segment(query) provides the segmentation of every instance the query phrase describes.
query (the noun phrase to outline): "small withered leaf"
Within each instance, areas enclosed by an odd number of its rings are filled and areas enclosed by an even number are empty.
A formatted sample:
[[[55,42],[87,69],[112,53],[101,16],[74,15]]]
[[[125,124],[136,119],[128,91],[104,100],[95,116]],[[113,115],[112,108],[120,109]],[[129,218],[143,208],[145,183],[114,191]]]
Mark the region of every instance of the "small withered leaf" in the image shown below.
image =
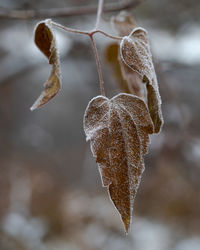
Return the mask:
[[[117,16],[114,16],[111,18],[111,22],[114,27],[115,30],[117,31],[118,35],[122,37],[125,36],[129,35],[136,25],[136,24],[133,18],[129,13],[125,11],[121,11]]]
[[[154,84],[150,85],[152,84],[147,83],[147,98],[149,111],[154,125],[154,133],[159,133],[163,123],[162,113],[161,112],[159,100],[157,97],[157,95]]]
[[[142,82],[141,78],[138,75],[138,74],[133,71],[130,67],[126,65],[122,59],[121,60],[120,50],[118,50],[118,59],[121,70],[121,73],[123,78],[126,83],[130,93],[136,95],[141,98],[145,100],[146,97],[145,86]],[[131,33],[131,32],[136,26],[136,24],[133,18],[128,12],[124,11],[123,10],[120,14],[112,18],[111,20],[115,30],[116,30],[118,35],[121,36],[126,36]]]
[[[49,23],[48,25],[46,21],[44,22],[40,22],[42,23],[37,24],[35,31],[35,35],[34,39],[35,43],[40,50],[49,58],[51,54],[51,45],[54,38],[53,39],[53,34],[50,28],[49,27]]]
[[[45,104],[49,101],[57,94],[61,87],[60,70],[60,65],[58,53],[56,45],[56,41],[52,29],[51,21],[52,20],[48,19],[36,25],[35,34],[34,40],[37,46],[41,51],[48,59],[50,65],[51,64],[52,65],[52,69],[50,75],[48,79],[45,83],[44,86],[44,90],[36,101],[31,108],[31,110],[34,110],[40,107]]]
[[[129,68],[138,73],[142,80],[146,84],[147,92],[147,101],[149,110],[152,120],[154,124],[154,132],[157,133],[160,131],[163,123],[161,108],[161,98],[159,93],[157,79],[152,59],[147,33],[143,28],[135,28],[130,34],[129,36],[125,36],[122,40],[120,45],[120,49],[121,57],[123,61]]]
[[[120,94],[110,99],[103,96],[97,96],[90,101],[86,109],[84,117],[84,130],[86,135],[86,139],[90,140],[91,150],[98,164],[102,180],[103,186],[107,187],[111,198],[121,217],[126,231],[127,233],[130,226],[134,200],[144,169],[144,156],[147,152],[149,141],[149,134],[153,134],[153,125],[146,105],[141,99],[136,96],[128,94]]]
[[[125,36],[122,40],[120,45],[120,49],[122,58],[127,65],[133,70],[137,72],[142,78],[146,76],[149,81],[154,77],[154,68],[152,60],[152,58],[148,41],[147,33],[144,29],[140,28],[135,28],[129,36]]]

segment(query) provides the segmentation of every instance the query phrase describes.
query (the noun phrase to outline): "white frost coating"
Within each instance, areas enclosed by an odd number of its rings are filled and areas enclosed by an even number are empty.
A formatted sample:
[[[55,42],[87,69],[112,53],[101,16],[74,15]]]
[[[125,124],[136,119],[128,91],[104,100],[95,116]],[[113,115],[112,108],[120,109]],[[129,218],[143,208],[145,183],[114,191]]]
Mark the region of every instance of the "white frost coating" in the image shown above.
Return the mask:
[[[133,70],[139,74],[143,79],[144,75],[147,75],[147,73],[145,69],[151,69],[148,73],[148,78],[152,79],[156,76],[154,72],[154,68],[152,62],[151,64],[152,58],[152,56],[147,54],[149,54],[150,53],[146,53],[146,54],[144,57],[141,53],[141,51],[138,51],[137,47],[138,39],[134,38],[133,40],[130,36],[124,36],[120,44],[120,52],[121,58],[126,65]],[[132,45],[135,51],[134,51],[136,54],[136,58],[140,58],[140,60],[142,64],[142,68],[139,69],[135,68],[133,69],[133,65],[129,64],[124,57],[124,56],[122,53],[122,52],[124,49],[124,43],[127,42]],[[134,63],[135,58],[133,57],[132,59]]]
[[[147,32],[145,29],[136,27],[129,35],[130,36],[125,36],[122,40],[120,44],[120,51],[121,57],[125,64],[138,73],[142,77],[146,76],[149,80],[150,84],[152,83],[152,79],[157,77],[156,76],[152,60],[152,56],[150,51],[150,47],[148,41]],[[127,59],[123,53],[124,51],[126,52],[127,47],[126,49],[125,43],[130,46],[129,50],[134,50],[135,55],[132,57],[132,61],[128,62]],[[142,64],[140,68],[140,66],[136,64],[135,60],[140,60],[138,61]],[[139,37],[139,35],[141,36],[142,34],[143,38]],[[141,32],[138,34],[136,33]]]
[[[135,32],[140,31],[142,31],[147,34],[145,35],[148,36],[148,34],[147,30],[141,27],[137,27],[135,28],[134,28],[131,32],[128,37],[131,37]]]

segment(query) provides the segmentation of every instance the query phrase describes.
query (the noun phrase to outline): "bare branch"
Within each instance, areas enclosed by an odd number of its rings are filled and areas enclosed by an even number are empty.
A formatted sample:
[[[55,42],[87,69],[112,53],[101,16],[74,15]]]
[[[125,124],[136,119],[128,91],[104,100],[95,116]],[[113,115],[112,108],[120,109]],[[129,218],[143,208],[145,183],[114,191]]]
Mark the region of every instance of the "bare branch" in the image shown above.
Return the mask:
[[[79,34],[90,35],[90,32],[76,29],[70,28],[66,26],[64,26],[58,23],[54,22],[52,22],[52,26],[53,25],[56,27],[68,32]]]
[[[53,25],[58,28],[59,28],[68,32],[79,34],[87,35],[91,36],[89,35],[93,35],[97,33],[103,34],[105,36],[112,39],[121,41],[123,37],[122,37],[111,35],[101,30],[96,30],[96,29],[92,31],[86,31],[75,29],[70,28],[66,26],[64,26],[58,23],[54,22],[52,22],[52,26]]]
[[[97,6],[82,6],[78,7],[74,7],[58,8],[50,9],[30,10],[12,10],[5,8],[0,8],[0,19],[6,19],[4,18],[13,19],[26,19],[49,18],[60,17],[73,16],[89,14],[95,14],[97,11]],[[129,0],[127,1],[121,2],[119,3],[105,4],[103,10],[105,12],[113,12],[137,7],[138,5],[145,1],[146,0]]]

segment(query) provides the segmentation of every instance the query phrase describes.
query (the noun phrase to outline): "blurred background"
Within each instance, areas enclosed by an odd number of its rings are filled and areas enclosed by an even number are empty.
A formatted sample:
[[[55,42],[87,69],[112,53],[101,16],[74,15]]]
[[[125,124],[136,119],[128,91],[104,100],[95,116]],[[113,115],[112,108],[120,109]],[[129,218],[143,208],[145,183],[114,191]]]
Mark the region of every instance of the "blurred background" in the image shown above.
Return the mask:
[[[56,36],[61,59],[62,80],[63,84],[62,91],[47,105],[33,112],[29,109],[39,95],[50,72],[50,67],[46,59],[35,46],[33,40],[33,33],[36,23],[41,20],[36,18],[20,20],[2,17],[0,23],[0,177],[0,250],[122,250],[200,250],[200,103],[200,1],[194,0],[146,0],[131,11],[138,24],[148,30],[163,103],[162,107],[165,123],[161,133],[151,137],[151,144],[149,152],[145,159],[146,169],[135,201],[133,222],[130,234],[126,237],[119,216],[108,197],[106,189],[102,187],[98,169],[85,138],[82,119],[88,101],[93,97],[100,94],[96,66],[89,39],[85,36],[65,33],[56,29]],[[110,97],[122,91],[119,77],[108,54],[108,48],[114,41],[97,34],[95,38],[101,59],[107,96]],[[25,0],[0,0],[0,14],[8,9],[19,10],[81,6],[97,4],[97,1],[87,0],[61,0],[56,2],[52,0],[35,1]],[[53,20],[70,27],[87,30],[92,29],[95,22],[95,15],[79,16],[71,17],[53,18]],[[101,28],[109,33],[116,34],[108,20],[115,13],[105,13]],[[108,1],[104,2],[123,2],[122,1]]]

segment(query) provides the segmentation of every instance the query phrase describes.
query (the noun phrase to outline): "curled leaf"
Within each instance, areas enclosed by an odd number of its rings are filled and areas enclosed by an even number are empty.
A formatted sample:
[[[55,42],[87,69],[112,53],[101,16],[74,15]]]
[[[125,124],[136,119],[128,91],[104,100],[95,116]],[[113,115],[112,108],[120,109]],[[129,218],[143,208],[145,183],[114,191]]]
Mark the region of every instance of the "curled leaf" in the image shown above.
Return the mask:
[[[37,46],[41,51],[48,59],[50,64],[52,65],[52,69],[50,75],[48,79],[45,83],[44,85],[45,89],[44,90],[36,101],[31,108],[31,110],[34,110],[40,107],[45,104],[49,101],[57,94],[60,89],[61,85],[60,74],[60,65],[58,53],[56,46],[56,42],[52,29],[51,24],[51,20],[46,20],[42,22],[41,22],[36,26],[35,33],[34,41]]]
[[[143,82],[146,83],[147,93],[147,99],[149,111],[154,125],[154,132],[157,133],[161,130],[161,128],[163,121],[161,109],[161,98],[159,93],[157,79],[152,60],[152,57],[148,40],[147,33],[144,29],[140,28],[135,28],[129,36],[125,36],[122,40],[120,46],[121,57],[125,64],[133,70],[139,74]]]
[[[118,52],[118,59],[121,70],[121,74],[124,80],[125,81],[130,93],[136,95],[144,100],[146,100],[146,96],[145,85],[143,84],[141,79],[136,72],[133,71],[130,67],[126,65],[122,59],[120,53],[120,49]],[[121,36],[127,36],[133,30],[136,25],[136,24],[133,18],[128,12],[124,11],[123,10],[120,14],[112,18],[111,20],[115,30],[116,30],[118,35]]]
[[[149,134],[153,134],[153,125],[147,108],[144,102],[139,98],[135,96],[127,94],[120,94],[110,99],[103,96],[97,96],[90,101],[86,110],[84,118],[84,130],[87,138],[90,142],[92,152],[98,164],[102,180],[103,186],[108,187],[108,191],[111,199],[121,216],[126,232],[128,232],[131,220],[133,207],[133,203],[141,178],[144,168],[144,156],[147,152],[149,141]]]

